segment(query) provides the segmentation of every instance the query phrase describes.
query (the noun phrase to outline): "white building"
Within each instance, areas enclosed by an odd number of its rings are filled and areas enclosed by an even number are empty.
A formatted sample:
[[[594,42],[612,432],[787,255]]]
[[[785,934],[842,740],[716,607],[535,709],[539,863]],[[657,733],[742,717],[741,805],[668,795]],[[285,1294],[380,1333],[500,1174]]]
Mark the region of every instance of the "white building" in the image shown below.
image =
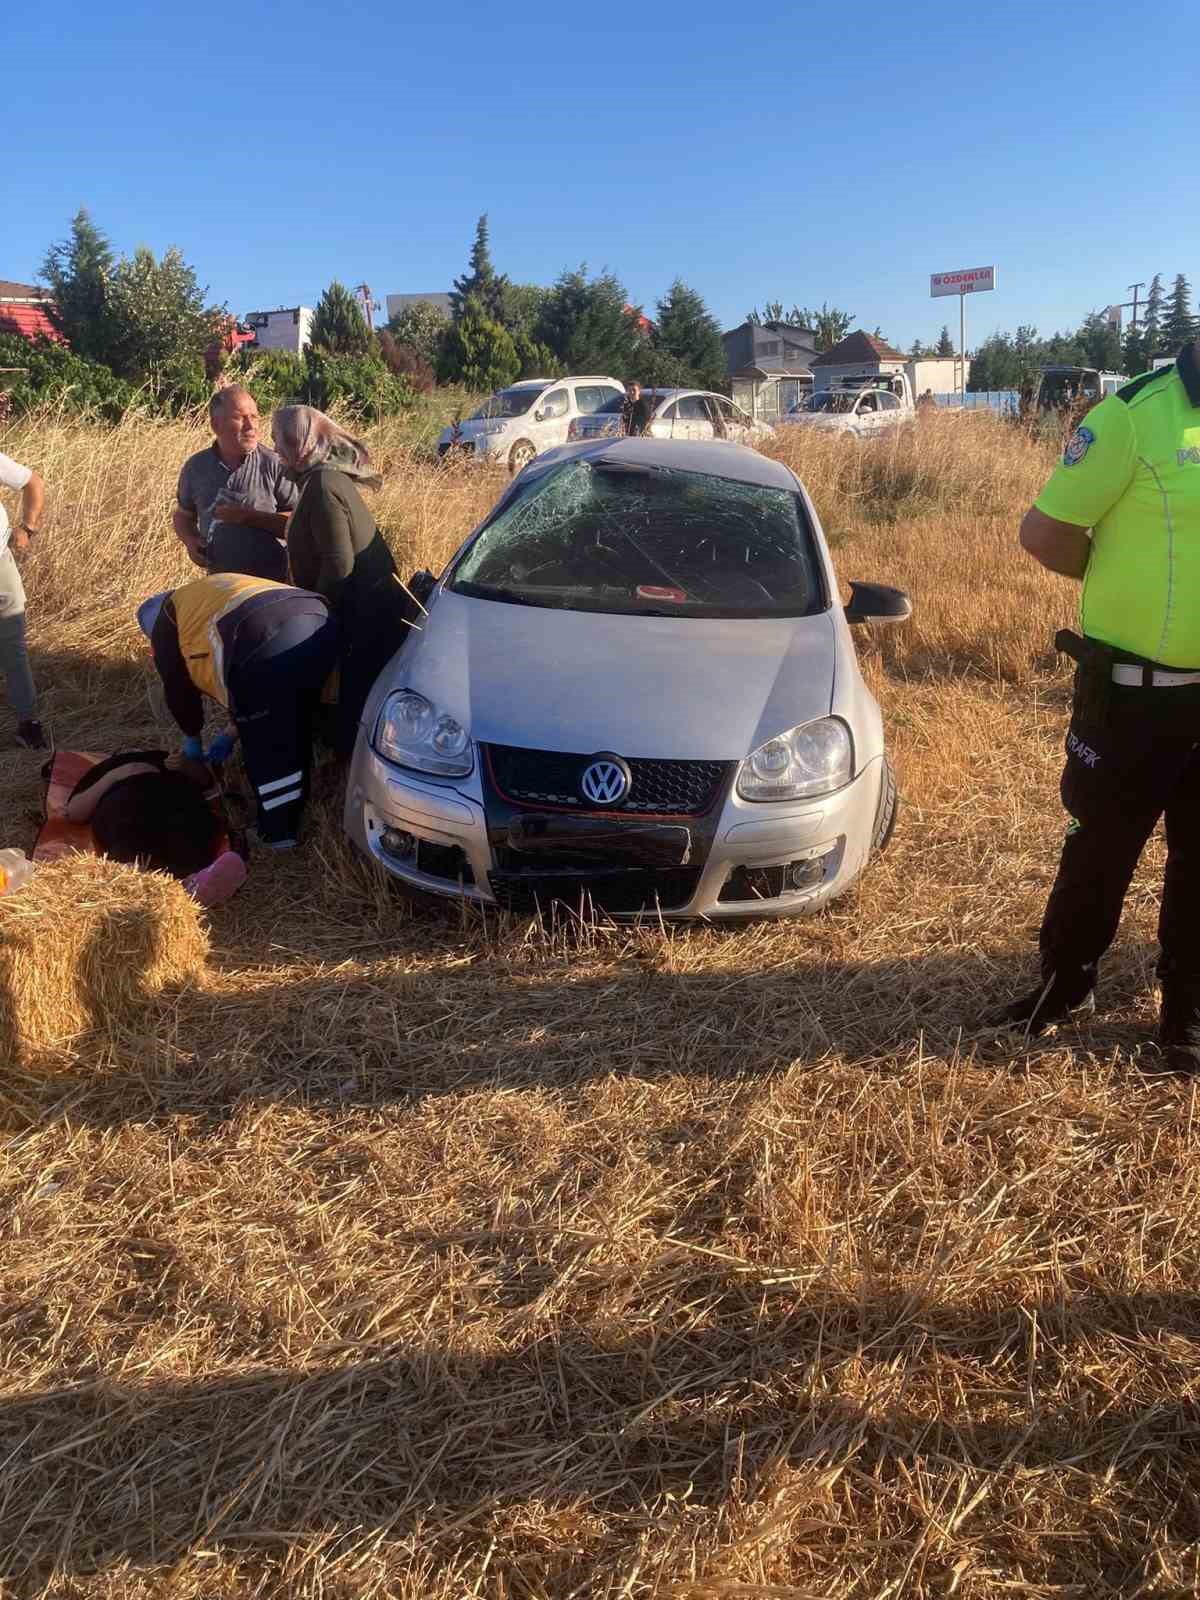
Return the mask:
[[[244,319],[244,324],[255,332],[254,348],[262,350],[283,350],[300,354],[311,341],[311,330],[314,314],[312,308],[302,307],[282,308],[264,312],[249,312]]]
[[[812,364],[814,387],[819,391],[865,375],[884,379],[900,373],[906,375],[914,400],[929,389],[935,394],[955,392],[959,388],[962,363],[957,356],[912,359],[880,339],[860,330],[849,334],[828,352],[817,357]],[[962,387],[969,378],[971,362],[967,361]]]
[[[905,367],[914,397],[918,398],[928,390],[936,395],[955,393],[960,387],[960,373],[963,363],[955,356],[919,358],[908,360]],[[971,362],[967,359],[965,378],[969,381]]]

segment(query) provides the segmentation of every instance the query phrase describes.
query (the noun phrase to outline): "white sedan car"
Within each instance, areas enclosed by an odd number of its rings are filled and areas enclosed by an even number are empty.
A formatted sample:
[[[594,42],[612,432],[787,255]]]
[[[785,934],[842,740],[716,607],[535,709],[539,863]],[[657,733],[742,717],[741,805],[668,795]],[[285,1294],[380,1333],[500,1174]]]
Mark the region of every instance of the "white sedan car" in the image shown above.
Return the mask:
[[[648,436],[661,439],[707,441],[717,439],[740,444],[751,444],[769,437],[774,431],[769,425],[756,420],[725,396],[714,392],[674,388],[654,388],[642,391],[653,407]],[[619,437],[624,433],[623,416],[624,396],[607,403],[589,415],[581,415],[571,423],[568,435],[570,442],[606,437]]]
[[[779,422],[782,427],[802,427],[845,434],[855,437],[869,437],[896,427],[913,418],[913,411],[903,403],[899,396],[884,388],[858,388],[854,389],[831,389],[816,391],[799,402]]]
[[[857,583],[845,609],[815,509],[789,468],[741,446],[629,438],[563,447],[540,457],[518,477],[450,563],[427,601],[428,613],[376,683],[365,708],[347,787],[344,822],[351,839],[388,874],[413,889],[526,911],[560,902],[624,916],[725,919],[811,913],[848,888],[892,833],[898,803],[878,706],[860,674],[848,624],[903,619],[912,608],[897,590]]]

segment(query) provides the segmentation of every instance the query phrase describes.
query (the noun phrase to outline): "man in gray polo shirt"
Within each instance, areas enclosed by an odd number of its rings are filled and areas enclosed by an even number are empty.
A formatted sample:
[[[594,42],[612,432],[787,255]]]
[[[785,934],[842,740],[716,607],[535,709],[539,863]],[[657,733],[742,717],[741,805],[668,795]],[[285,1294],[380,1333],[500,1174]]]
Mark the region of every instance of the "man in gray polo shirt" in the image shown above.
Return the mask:
[[[235,572],[287,582],[288,571],[285,538],[288,516],[298,502],[299,490],[274,451],[259,443],[259,412],[250,392],[233,385],[218,390],[210,400],[209,412],[215,440],[212,445],[188,458],[180,474],[173,526],[195,564],[212,573]]]

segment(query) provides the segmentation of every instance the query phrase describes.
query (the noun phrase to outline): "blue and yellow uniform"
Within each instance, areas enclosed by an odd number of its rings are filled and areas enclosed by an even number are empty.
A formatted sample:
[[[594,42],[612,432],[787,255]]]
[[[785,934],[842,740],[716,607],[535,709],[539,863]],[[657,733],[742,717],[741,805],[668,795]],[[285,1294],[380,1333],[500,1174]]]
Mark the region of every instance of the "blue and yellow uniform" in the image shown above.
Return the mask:
[[[151,647],[169,708],[186,737],[197,737],[203,728],[205,695],[229,711],[238,729],[246,771],[255,791],[260,839],[277,848],[294,843],[309,784],[314,718],[319,695],[336,662],[338,630],[326,601],[319,595],[272,580],[226,572],[195,579],[166,596],[150,631]]]
[[[1200,344],[1189,344],[1174,364],[1138,377],[1088,412],[1035,504],[1046,516],[1091,532],[1080,606],[1079,668],[1061,792],[1071,821],[1041,931],[1043,989],[1008,1009],[1007,1020],[1039,1026],[1058,1019],[1091,997],[1100,959],[1116,934],[1125,894],[1143,848],[1161,817],[1165,822],[1168,851],[1159,924],[1163,1040],[1175,1065],[1200,1071],[1200,365]]]

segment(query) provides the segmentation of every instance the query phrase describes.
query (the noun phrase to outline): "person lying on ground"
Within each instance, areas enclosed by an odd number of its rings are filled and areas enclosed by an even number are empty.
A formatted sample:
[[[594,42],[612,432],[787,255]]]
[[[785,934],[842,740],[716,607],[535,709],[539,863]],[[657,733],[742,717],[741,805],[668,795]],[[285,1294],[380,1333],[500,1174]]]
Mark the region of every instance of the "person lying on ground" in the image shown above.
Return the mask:
[[[44,483],[38,473],[0,453],[0,486],[21,492],[17,526],[11,529],[4,505],[0,501],[0,672],[4,676],[6,695],[17,717],[16,744],[27,749],[45,749],[46,740],[38,715],[37,695],[29,663],[26,639],[26,595],[16,558],[28,552],[31,539],[38,533],[44,508]]]
[[[239,572],[283,582],[288,579],[285,537],[289,515],[300,495],[275,452],[260,442],[260,419],[256,403],[247,390],[233,384],[216,391],[208,405],[214,444],[188,458],[181,470],[173,526],[195,564],[211,572]]]
[[[321,595],[269,580],[228,573],[198,578],[141,606],[138,621],[149,638],[168,707],[184,735],[184,755],[200,758],[205,696],[226,709],[234,721],[257,807],[259,838],[274,850],[294,847],[309,785],[314,717],[321,690],[336,664],[339,626]]]
[[[362,710],[373,683],[401,644],[419,609],[399,579],[392,554],[360,492],[360,486],[377,489],[382,482],[373,469],[367,447],[315,408],[297,405],[278,408],[272,418],[273,439],[280,457],[300,488],[300,498],[288,526],[287,542],[292,581],[326,598],[340,628],[339,682],[334,747],[341,756],[352,751]]]
[[[246,878],[245,863],[238,853],[222,847],[225,829],[208,796],[215,783],[213,771],[201,762],[150,750],[114,754],[88,771],[72,791],[66,806],[67,821],[89,824],[97,847],[105,857],[149,870],[161,871],[183,881],[190,894],[207,907],[228,899]]]

